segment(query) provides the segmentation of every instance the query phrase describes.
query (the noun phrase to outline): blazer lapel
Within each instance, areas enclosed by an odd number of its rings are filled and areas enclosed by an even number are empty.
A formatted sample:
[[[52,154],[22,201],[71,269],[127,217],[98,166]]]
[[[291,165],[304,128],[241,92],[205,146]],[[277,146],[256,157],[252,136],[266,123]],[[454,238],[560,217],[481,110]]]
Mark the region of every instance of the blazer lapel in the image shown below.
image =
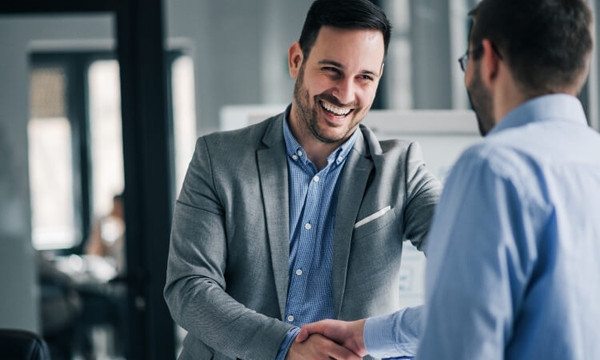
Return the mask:
[[[346,280],[348,262],[351,244],[352,233],[360,205],[362,201],[369,175],[373,166],[372,162],[368,157],[368,153],[364,138],[361,132],[357,138],[355,144],[346,161],[345,167],[342,174],[337,209],[337,213],[334,232],[333,275],[333,290],[334,312],[337,319],[340,314]]]
[[[283,115],[279,115],[277,119],[271,123],[263,138],[263,142],[267,147],[257,150],[257,158],[262,194],[267,226],[267,231],[270,247],[271,258],[276,289],[282,320],[284,315],[288,290],[289,250],[289,215],[288,176],[286,155],[282,127]]]

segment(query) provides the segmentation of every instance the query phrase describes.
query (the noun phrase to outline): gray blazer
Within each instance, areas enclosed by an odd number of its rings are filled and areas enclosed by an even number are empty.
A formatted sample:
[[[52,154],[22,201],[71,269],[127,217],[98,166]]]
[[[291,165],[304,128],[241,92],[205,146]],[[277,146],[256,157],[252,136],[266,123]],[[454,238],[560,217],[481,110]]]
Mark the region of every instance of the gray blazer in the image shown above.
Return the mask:
[[[165,291],[165,298],[175,321],[187,331],[180,359],[249,359],[264,360],[275,359],[281,343],[291,326],[283,321],[288,288],[289,236],[288,172],[282,125],[283,113],[255,125],[236,131],[215,133],[199,138],[174,212]],[[403,240],[409,239],[418,249],[423,249],[424,241],[442,187],[425,166],[418,143],[396,140],[379,142],[368,128],[361,125],[359,135],[342,171],[334,234],[333,282],[334,309],[337,319],[352,320],[395,312],[399,307],[400,260]]]

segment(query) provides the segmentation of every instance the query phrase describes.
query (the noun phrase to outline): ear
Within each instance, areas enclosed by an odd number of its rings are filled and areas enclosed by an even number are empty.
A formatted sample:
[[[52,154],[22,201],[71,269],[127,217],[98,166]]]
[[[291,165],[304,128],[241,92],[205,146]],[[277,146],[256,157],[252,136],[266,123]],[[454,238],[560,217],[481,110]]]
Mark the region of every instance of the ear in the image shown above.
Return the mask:
[[[292,78],[296,79],[297,77],[303,61],[303,53],[300,45],[298,42],[294,42],[290,47],[288,51],[288,59],[289,73]]]
[[[382,62],[379,75],[380,79],[382,77],[385,63]]]
[[[492,44],[487,38],[482,41],[483,51],[480,68],[481,74],[481,78],[485,85],[489,85],[497,79],[501,61],[497,52],[494,48]]]

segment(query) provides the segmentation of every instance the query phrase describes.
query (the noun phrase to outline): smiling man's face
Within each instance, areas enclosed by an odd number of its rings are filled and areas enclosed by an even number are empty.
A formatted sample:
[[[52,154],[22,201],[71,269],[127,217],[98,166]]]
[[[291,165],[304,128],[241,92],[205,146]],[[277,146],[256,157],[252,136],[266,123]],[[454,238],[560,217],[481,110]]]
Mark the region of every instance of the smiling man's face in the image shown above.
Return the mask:
[[[296,79],[291,117],[294,127],[300,131],[299,140],[302,144],[302,138],[309,136],[325,143],[342,143],[349,138],[369,110],[373,102],[382,71],[384,55],[384,44],[382,32],[374,30],[349,30],[323,26],[320,31],[307,59],[303,59],[299,45],[296,50],[300,59],[296,63],[292,60],[290,72]]]

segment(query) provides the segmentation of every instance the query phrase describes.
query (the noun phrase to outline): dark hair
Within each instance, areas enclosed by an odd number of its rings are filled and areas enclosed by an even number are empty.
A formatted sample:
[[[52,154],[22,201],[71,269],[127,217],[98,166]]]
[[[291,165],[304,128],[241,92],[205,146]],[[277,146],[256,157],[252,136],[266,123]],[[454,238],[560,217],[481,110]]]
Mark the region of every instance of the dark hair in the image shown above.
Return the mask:
[[[386,55],[391,35],[391,26],[384,12],[377,6],[368,0],[315,0],[311,6],[307,14],[303,27],[299,41],[304,57],[307,58],[315,42],[319,32],[322,26],[329,26],[344,29],[365,29],[378,30],[383,34],[384,44],[384,50]]]
[[[578,93],[584,82],[593,45],[593,39],[591,34],[593,18],[591,10],[584,0],[484,0],[468,14],[474,19],[470,37],[471,46],[478,46],[485,38],[495,45],[511,70],[515,78],[526,91],[537,93],[548,93],[561,92],[565,89],[574,87]],[[476,61],[483,53],[479,52],[473,56]]]
[[[113,196],[113,201],[124,201],[125,196],[125,192],[123,190],[123,192],[116,194]]]

